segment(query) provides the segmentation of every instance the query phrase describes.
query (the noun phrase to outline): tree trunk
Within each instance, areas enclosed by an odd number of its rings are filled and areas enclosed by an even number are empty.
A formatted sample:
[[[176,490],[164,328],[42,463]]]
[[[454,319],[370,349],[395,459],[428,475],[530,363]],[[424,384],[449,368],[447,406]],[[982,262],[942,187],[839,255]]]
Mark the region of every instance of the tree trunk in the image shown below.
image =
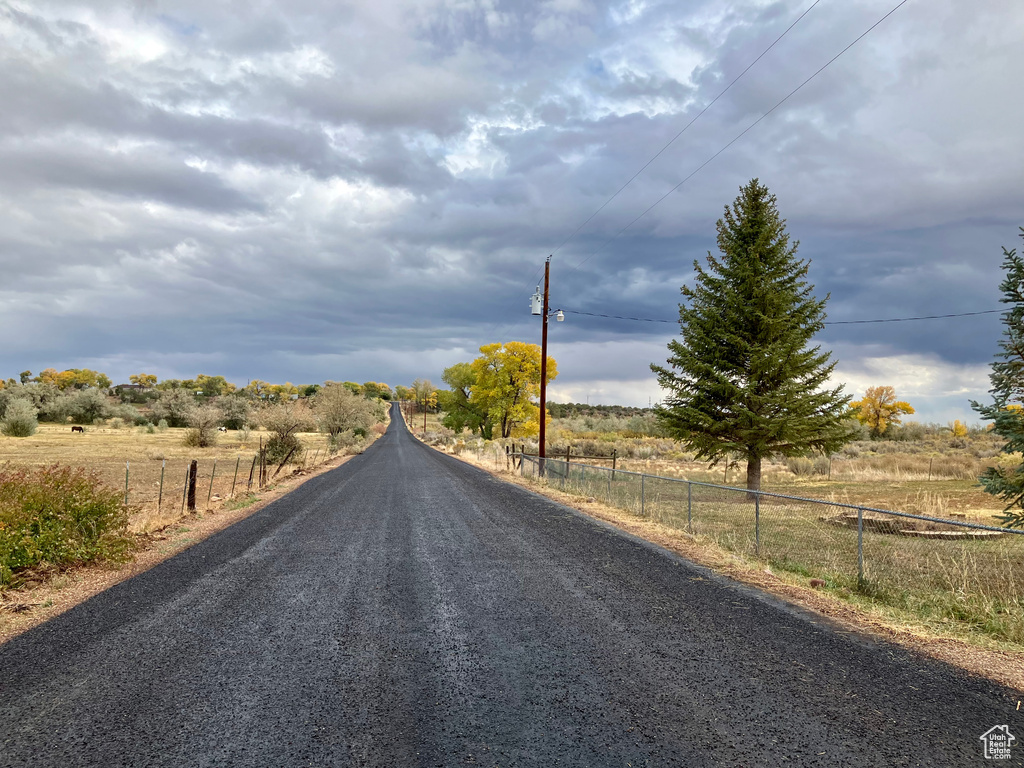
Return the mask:
[[[748,456],[747,463],[747,489],[753,491],[759,491],[761,488],[761,466],[762,458],[759,456]]]

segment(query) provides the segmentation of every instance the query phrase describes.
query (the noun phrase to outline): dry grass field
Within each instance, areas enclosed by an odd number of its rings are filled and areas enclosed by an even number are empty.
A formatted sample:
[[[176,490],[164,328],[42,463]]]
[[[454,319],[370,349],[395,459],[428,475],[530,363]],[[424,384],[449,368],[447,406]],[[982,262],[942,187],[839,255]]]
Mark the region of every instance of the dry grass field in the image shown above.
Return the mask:
[[[141,427],[88,426],[84,433],[72,433],[69,426],[42,423],[34,436],[24,438],[0,437],[0,465],[25,466],[59,464],[85,468],[97,474],[107,485],[125,490],[127,469],[127,495],[131,513],[131,531],[142,533],[163,527],[181,517],[187,467],[194,458],[198,463],[197,508],[204,509],[208,501],[217,502],[228,498],[245,494],[254,457],[269,434],[258,430],[220,432],[216,445],[208,448],[185,447],[184,442],[185,429],[171,428],[150,432]],[[301,466],[309,467],[326,459],[326,436],[316,433],[302,433],[298,436],[308,452],[303,463],[285,465],[278,478],[289,475]],[[277,469],[274,465],[269,471],[272,476]],[[161,474],[164,479],[161,499]]]

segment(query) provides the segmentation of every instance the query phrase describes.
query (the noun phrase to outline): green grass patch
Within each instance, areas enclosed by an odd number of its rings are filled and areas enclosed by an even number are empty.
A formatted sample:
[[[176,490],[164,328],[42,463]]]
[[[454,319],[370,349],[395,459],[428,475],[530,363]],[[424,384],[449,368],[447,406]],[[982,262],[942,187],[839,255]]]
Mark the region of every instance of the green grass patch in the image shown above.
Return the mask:
[[[235,510],[245,508],[261,500],[257,494],[248,494],[229,501],[224,505],[224,509],[229,510]]]

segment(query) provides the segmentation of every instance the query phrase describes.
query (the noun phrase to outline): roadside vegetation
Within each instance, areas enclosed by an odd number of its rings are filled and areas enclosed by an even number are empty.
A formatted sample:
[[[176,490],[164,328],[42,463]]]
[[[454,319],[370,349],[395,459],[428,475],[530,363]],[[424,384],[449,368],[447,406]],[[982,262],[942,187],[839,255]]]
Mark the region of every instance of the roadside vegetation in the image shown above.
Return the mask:
[[[184,512],[189,463],[197,461],[195,498],[198,511],[219,506],[227,500],[250,498],[258,454],[264,452],[269,482],[302,472],[331,458],[361,452],[384,431],[391,388],[381,383],[330,382],[299,387],[255,381],[240,390],[220,376],[199,376],[194,380],[160,382],[151,374],[132,375],[130,385],[112,386],[108,376],[93,371],[48,369],[34,378],[29,370],[0,384],[0,590],[17,582],[21,572],[43,573],[91,562],[117,562],[131,554],[132,543],[177,521]]]
[[[12,583],[17,572],[32,567],[65,568],[69,566],[97,561],[122,561],[130,556],[136,541],[128,532],[128,511],[119,492],[103,483],[96,475],[81,468],[51,465],[32,468],[0,468],[0,589]]]

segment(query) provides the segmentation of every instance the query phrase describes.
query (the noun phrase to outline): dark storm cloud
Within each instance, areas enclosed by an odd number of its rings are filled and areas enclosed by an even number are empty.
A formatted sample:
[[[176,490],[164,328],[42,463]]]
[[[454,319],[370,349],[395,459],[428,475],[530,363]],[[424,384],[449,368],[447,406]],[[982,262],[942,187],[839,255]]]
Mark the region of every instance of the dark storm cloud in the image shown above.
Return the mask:
[[[715,221],[747,180],[758,176],[775,194],[819,294],[830,293],[830,321],[992,309],[998,297],[1000,245],[1012,246],[1023,207],[1019,44],[1024,13],[1009,5],[909,4],[646,215],[629,223],[726,145],[890,8],[883,0],[820,5],[595,218],[585,221],[803,12],[806,3],[709,0],[703,3],[473,0],[359,4],[304,0],[248,6],[154,0],[120,8],[88,0],[78,3],[0,1],[0,299],[0,324],[15,331],[0,358],[8,373],[48,366],[108,366],[115,379],[150,367],[162,377],[222,373],[235,380],[440,379],[440,370],[489,341],[537,337],[538,325],[525,311],[544,257],[554,252],[552,301],[574,311],[672,320],[693,262],[715,248]],[[893,382],[943,406],[982,374],[999,330],[997,317],[826,328],[821,341],[836,349],[851,386]],[[606,395],[639,403],[657,395],[646,363],[662,360],[673,325],[570,314],[552,336],[564,396]],[[895,380],[871,382],[888,369]]]

